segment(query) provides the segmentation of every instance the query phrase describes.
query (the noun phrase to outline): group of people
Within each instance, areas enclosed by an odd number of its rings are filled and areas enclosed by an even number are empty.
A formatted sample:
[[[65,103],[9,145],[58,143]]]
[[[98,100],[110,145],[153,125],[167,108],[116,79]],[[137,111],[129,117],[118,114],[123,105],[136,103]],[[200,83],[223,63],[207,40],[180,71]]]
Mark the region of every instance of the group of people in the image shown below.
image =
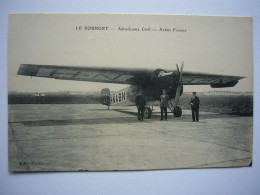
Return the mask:
[[[144,112],[146,104],[146,101],[143,95],[143,92],[141,91],[140,90],[136,97],[135,102],[136,105],[138,110],[138,119],[139,121],[143,121],[144,116]],[[198,123],[199,119],[199,106],[200,102],[199,98],[196,93],[197,92],[193,92],[193,95],[190,101],[191,108],[192,114],[192,120],[193,122],[197,121]],[[167,110],[169,98],[169,95],[167,94],[165,88],[162,92],[162,94],[160,97],[160,103],[161,117],[160,119],[161,121],[165,119],[166,122],[167,120]]]

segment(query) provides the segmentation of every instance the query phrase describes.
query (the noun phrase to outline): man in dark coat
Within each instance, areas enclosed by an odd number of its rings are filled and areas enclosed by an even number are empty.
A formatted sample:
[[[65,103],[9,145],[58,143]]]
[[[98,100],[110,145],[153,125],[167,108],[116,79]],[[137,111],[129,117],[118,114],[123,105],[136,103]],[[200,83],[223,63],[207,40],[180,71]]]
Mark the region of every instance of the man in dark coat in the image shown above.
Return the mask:
[[[195,118],[198,123],[199,119],[199,106],[200,102],[199,98],[196,94],[196,92],[193,92],[193,96],[190,101],[191,108],[192,112],[192,116],[193,122],[195,122]]]
[[[167,121],[167,110],[169,98],[168,94],[167,94],[165,89],[164,89],[161,96],[160,95],[160,100],[161,116],[161,120],[163,120],[163,111],[165,114],[165,121]]]
[[[144,114],[144,110],[146,105],[145,97],[144,99],[143,92],[141,91],[140,90],[136,97],[135,102],[136,105],[138,109],[138,119],[139,121],[143,121]]]

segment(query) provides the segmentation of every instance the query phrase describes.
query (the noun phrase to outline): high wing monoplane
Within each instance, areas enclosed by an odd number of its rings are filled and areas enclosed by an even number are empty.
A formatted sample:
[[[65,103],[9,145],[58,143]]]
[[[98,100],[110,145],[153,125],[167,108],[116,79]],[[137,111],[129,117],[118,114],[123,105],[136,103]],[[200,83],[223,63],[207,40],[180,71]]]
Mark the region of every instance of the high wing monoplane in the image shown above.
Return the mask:
[[[159,99],[163,89],[165,89],[170,98],[169,106],[175,117],[180,117],[182,114],[182,110],[178,105],[179,99],[183,92],[183,85],[209,85],[213,88],[235,87],[239,80],[246,77],[236,76],[188,72],[183,71],[183,64],[179,67],[176,63],[177,70],[171,71],[169,70],[159,69],[152,70],[144,69],[114,68],[82,67],[48,65],[21,64],[17,74],[20,75],[35,77],[42,77],[66,80],[86,81],[107,83],[124,84],[131,85],[127,88],[119,91],[115,93],[111,94],[109,89],[105,88],[101,90],[101,103],[108,106],[118,104],[129,105],[134,103],[137,93],[142,90],[147,101],[153,102]],[[145,109],[145,118],[150,118],[153,110],[147,106]]]

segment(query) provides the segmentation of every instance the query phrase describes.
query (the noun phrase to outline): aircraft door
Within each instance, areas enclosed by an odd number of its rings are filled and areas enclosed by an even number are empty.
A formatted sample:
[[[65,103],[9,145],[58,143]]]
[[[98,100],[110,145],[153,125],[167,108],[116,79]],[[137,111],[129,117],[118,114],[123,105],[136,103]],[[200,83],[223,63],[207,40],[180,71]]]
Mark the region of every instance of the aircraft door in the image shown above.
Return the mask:
[[[110,106],[110,92],[109,88],[105,88],[101,90],[101,96],[100,103],[104,105]]]

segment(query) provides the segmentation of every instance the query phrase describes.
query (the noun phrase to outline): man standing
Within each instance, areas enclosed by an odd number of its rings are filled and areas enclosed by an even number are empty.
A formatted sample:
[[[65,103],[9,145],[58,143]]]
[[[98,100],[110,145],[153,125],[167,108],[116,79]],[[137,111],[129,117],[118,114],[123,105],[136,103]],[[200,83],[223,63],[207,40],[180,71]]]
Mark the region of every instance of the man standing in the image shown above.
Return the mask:
[[[192,92],[193,94],[193,96],[190,101],[191,108],[192,112],[192,116],[193,122],[195,122],[195,118],[198,123],[199,119],[199,106],[200,102],[199,98],[196,94],[196,92]]]
[[[144,110],[146,105],[145,97],[144,99],[142,90],[140,90],[136,97],[135,102],[136,105],[138,109],[138,119],[139,121],[143,121],[144,114]]]
[[[163,120],[163,111],[165,114],[165,121],[167,121],[167,110],[169,97],[165,90],[166,89],[164,89],[161,96],[160,95],[160,100],[161,116],[161,120]]]

